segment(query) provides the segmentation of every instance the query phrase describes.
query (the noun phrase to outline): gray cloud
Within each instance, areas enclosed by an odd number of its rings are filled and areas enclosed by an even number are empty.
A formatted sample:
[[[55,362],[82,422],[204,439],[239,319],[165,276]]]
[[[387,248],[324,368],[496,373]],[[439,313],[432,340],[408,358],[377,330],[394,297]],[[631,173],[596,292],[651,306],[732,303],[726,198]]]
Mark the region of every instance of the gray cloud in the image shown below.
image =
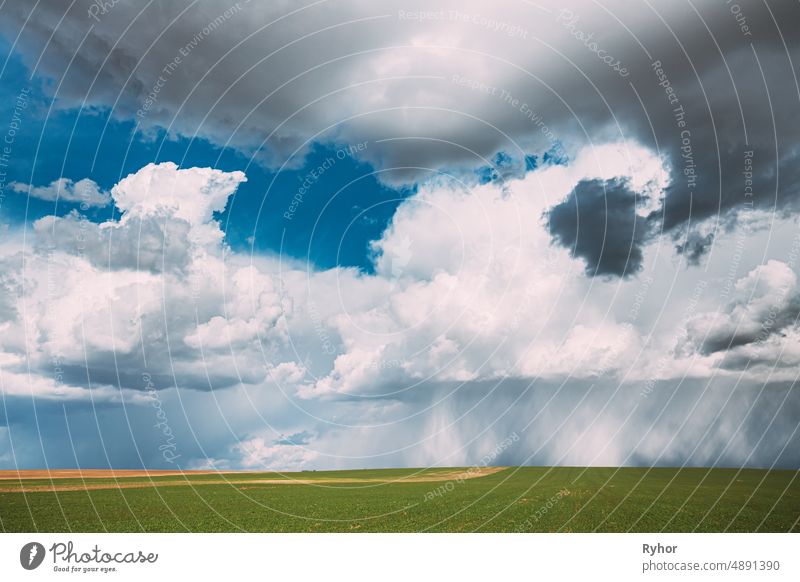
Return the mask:
[[[797,287],[797,276],[785,262],[771,260],[757,267],[736,282],[733,297],[715,313],[703,313],[691,319],[687,325],[686,347],[703,355],[723,354],[718,366],[731,370],[743,370],[763,365],[768,373],[770,368],[793,368],[799,364],[796,344],[800,330],[798,324],[800,317],[800,294]]]
[[[97,266],[112,269],[139,269],[158,273],[164,271],[181,271],[187,267],[190,261],[191,244],[189,238],[190,225],[187,221],[168,216],[136,218],[123,227],[107,228],[92,222],[75,212],[63,217],[48,217],[37,222],[34,227],[37,234],[36,247],[40,252],[55,249],[72,254],[80,254]]]
[[[490,460],[489,464],[632,466],[743,466],[795,468],[800,464],[797,427],[800,399],[790,383],[774,384],[763,393],[758,386],[739,387],[732,398],[734,380],[716,379],[710,382],[687,379],[677,384],[661,385],[646,398],[640,395],[641,386],[604,381],[555,383],[506,380],[499,384],[440,384],[427,386],[396,407],[365,414],[366,404],[354,426],[337,426],[308,418],[318,410],[312,407],[305,414],[264,392],[251,393],[259,413],[243,402],[241,393],[220,392],[215,400],[209,393],[193,393],[179,398],[173,390],[161,394],[161,403],[174,433],[180,467],[201,466],[210,460],[225,468],[244,468],[236,452],[255,435],[264,435],[264,446],[283,454],[292,449],[303,451],[310,460],[305,468],[351,468],[401,466],[469,466]],[[66,430],[63,403],[38,403],[39,428],[28,422],[8,422],[16,457],[21,467],[69,466],[76,455],[79,466],[104,467],[108,456],[126,467],[177,468],[174,463],[165,462],[158,449],[164,438],[153,426],[156,412],[151,406],[122,408],[118,405],[103,404],[97,418],[89,402],[67,404],[70,432]],[[30,399],[10,401],[8,412],[12,419],[30,418]],[[344,421],[351,421],[352,406],[327,402],[324,409]],[[277,430],[317,435],[307,442],[283,443]],[[515,434],[514,440],[495,455],[499,444]],[[132,432],[118,430],[130,424]]]
[[[586,272],[590,275],[609,275],[626,276],[634,274],[641,269],[643,257],[641,246],[647,237],[647,221],[636,214],[637,194],[631,191],[624,179],[604,180],[583,180],[573,190],[565,201],[553,207],[547,214],[549,230],[557,242],[572,251],[573,255],[583,258],[586,262]]]

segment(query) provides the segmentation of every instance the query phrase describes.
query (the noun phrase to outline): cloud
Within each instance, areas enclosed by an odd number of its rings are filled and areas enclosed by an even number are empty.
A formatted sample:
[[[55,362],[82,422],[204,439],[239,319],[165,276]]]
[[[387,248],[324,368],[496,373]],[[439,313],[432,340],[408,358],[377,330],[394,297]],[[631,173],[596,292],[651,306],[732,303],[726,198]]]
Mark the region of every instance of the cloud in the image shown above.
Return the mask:
[[[15,192],[25,194],[34,198],[49,201],[58,201],[74,203],[79,203],[83,208],[94,207],[105,207],[111,200],[109,193],[101,190],[97,183],[90,179],[85,178],[75,182],[71,179],[63,177],[53,181],[48,186],[36,186],[15,182],[9,184],[10,189]]]
[[[797,325],[800,318],[800,293],[798,289],[797,274],[783,261],[771,260],[757,267],[735,283],[732,299],[717,312],[700,314],[687,323],[687,342],[689,347],[704,355],[723,354],[720,366],[732,369],[744,369],[750,366],[793,367],[800,365],[800,351],[796,348],[800,330]]]
[[[562,215],[575,201],[590,205],[579,236],[592,236],[594,242],[580,240],[575,254],[597,263],[589,267],[604,273],[628,274],[643,268],[642,251],[636,246],[626,267],[627,246],[644,244],[633,228],[645,213],[664,170],[656,157],[637,145],[611,144],[579,152],[569,166],[546,164],[519,178],[465,190],[456,183],[437,182],[423,187],[401,204],[384,234],[373,243],[375,273],[369,276],[350,269],[310,270],[279,257],[242,255],[227,249],[219,222],[214,217],[245,178],[244,174],[203,168],[178,168],[174,163],[149,164],[122,180],[110,190],[121,217],[95,225],[75,212],[63,217],[47,217],[34,223],[34,246],[4,259],[6,286],[17,300],[8,309],[3,349],[22,372],[23,353],[46,375],[49,359],[59,358],[68,384],[88,375],[92,382],[143,391],[142,372],[147,372],[157,390],[174,386],[205,390],[243,385],[276,386],[302,399],[366,397],[396,399],[419,383],[517,378],[585,378],[614,373],[641,342],[637,326],[608,314],[608,298],[585,299],[592,285],[571,253],[550,244],[553,231],[564,241],[568,228]],[[609,199],[610,235],[595,221],[604,197]],[[583,307],[568,319],[551,316],[578,303]],[[618,248],[591,255],[604,239]]]
[[[552,205],[564,204],[581,179],[612,180],[614,176],[627,176],[631,186],[650,194],[662,173],[660,162],[641,147],[609,144],[579,153],[569,166],[545,165],[519,179],[509,180],[504,184],[490,183],[465,190],[457,183],[424,186],[398,208],[387,230],[372,246],[376,254],[374,283],[388,290],[375,305],[365,305],[330,322],[345,348],[334,360],[332,369],[300,392],[307,397],[366,394],[398,397],[418,384],[430,381],[476,381],[496,378],[589,377],[617,371],[620,359],[638,344],[637,330],[625,321],[606,316],[606,302],[583,299],[588,289],[577,260],[551,245],[551,234],[543,217]],[[583,308],[568,322],[552,315],[583,301]],[[630,204],[631,213],[647,213],[645,194],[640,208]]]
[[[174,164],[149,165],[121,181],[112,190],[115,204],[122,212],[120,219],[96,224],[75,212],[63,217],[47,217],[34,223],[35,246],[3,255],[4,285],[11,299],[0,345],[5,356],[16,359],[9,371],[23,372],[26,357],[44,377],[52,373],[52,361],[58,361],[66,385],[88,381],[133,390],[144,390],[143,372],[150,373],[158,389],[173,385],[208,386],[209,374],[202,366],[202,346],[190,340],[215,326],[215,318],[230,316],[228,333],[239,325],[249,334],[237,339],[233,333],[225,347],[257,337],[247,326],[260,324],[264,334],[275,321],[275,297],[253,289],[249,267],[223,263],[223,235],[212,213],[223,209],[231,193],[245,178],[241,172],[225,173],[207,168],[178,169]],[[209,365],[220,364],[220,371],[209,376],[222,385],[264,378],[263,367],[251,364],[239,375],[229,360],[223,363],[215,352],[224,346],[217,336],[210,336],[205,356]],[[225,301],[227,269],[231,269],[233,303]],[[252,315],[247,313],[251,301],[261,302]],[[255,359],[255,352],[242,356]]]
[[[223,211],[229,197],[246,178],[242,172],[225,173],[211,168],[179,169],[173,162],[150,164],[120,181],[111,191],[115,205],[122,213],[121,219],[95,224],[74,211],[64,217],[50,216],[37,220],[34,224],[39,250],[53,249],[89,259],[95,266],[116,269],[149,270],[153,272],[186,268],[199,249],[218,249],[223,235],[217,224],[211,220],[214,212]]]
[[[188,238],[192,227],[187,221],[176,218],[161,220],[153,218],[131,218],[122,226],[117,220],[97,224],[92,222],[78,212],[74,211],[64,216],[47,216],[34,222],[33,227],[36,237],[34,244],[37,251],[41,253],[54,252],[80,256],[96,267],[117,270],[133,269],[155,273],[185,269],[190,263],[193,244]]]
[[[58,361],[54,359],[51,370],[53,377],[47,377],[37,373],[31,374],[3,371],[3,394],[7,397],[13,397],[34,398],[38,400],[48,400],[63,403],[74,401],[93,401],[97,403],[120,402],[125,401],[130,404],[145,404],[149,401],[146,396],[139,391],[127,389],[120,389],[112,385],[95,385],[90,388],[76,383],[66,383],[62,381],[61,367]]]
[[[293,471],[311,468],[314,461],[319,457],[318,453],[296,444],[270,443],[263,437],[254,437],[241,442],[233,447],[233,451],[239,455],[241,466],[253,470],[264,470]]]
[[[679,314],[686,289],[664,299],[657,294],[674,286],[675,269],[661,268],[675,256],[643,244],[640,275],[619,279],[586,279],[582,259],[552,243],[545,213],[569,200],[581,182],[614,183],[623,175],[630,190],[651,193],[662,167],[646,150],[614,144],[577,153],[570,165],[543,165],[522,177],[465,190],[451,181],[421,187],[400,206],[383,236],[374,242],[374,274],[341,268],[316,271],[284,257],[239,254],[226,246],[216,213],[245,178],[242,173],[162,164],[145,166],[112,189],[122,217],[96,225],[75,214],[42,220],[33,227],[34,246],[21,246],[14,235],[0,245],[0,279],[7,302],[0,304],[0,378],[8,403],[17,408],[34,396],[38,406],[127,403],[137,429],[156,452],[161,443],[152,433],[151,389],[162,399],[184,466],[283,470],[309,467],[441,464],[468,464],[484,456],[516,430],[520,447],[504,452],[503,462],[612,464],[678,458],[669,443],[692,401],[688,394],[641,444],[637,441],[663,409],[658,406],[686,376],[752,385],[758,375],[716,365],[720,355],[671,352],[689,320],[700,338],[707,332],[691,317],[712,310],[702,296],[685,317],[660,318],[662,307]],[[754,321],[797,280],[787,265],[768,263],[736,284],[736,302],[754,292],[762,307],[747,316]],[[726,447],[721,439],[703,440],[707,448],[688,459],[704,463]],[[724,433],[750,447],[759,438],[735,433],[736,410],[723,413],[735,429]],[[772,433],[759,460],[780,454],[780,431]],[[769,342],[787,334],[784,356],[792,354],[793,331],[781,323]],[[692,437],[701,436],[708,426],[693,414]],[[643,196],[635,215],[646,215],[651,196]],[[118,445],[132,461],[138,443]],[[633,402],[646,401],[629,426]],[[739,449],[720,458],[745,461]],[[144,259],[134,251],[143,232]],[[715,394],[710,409],[724,405],[724,398]],[[709,265],[709,277],[729,263]],[[654,387],[647,398],[641,395],[651,379]],[[762,417],[747,422],[757,433]],[[101,458],[89,449],[82,458]],[[125,438],[111,429],[115,442]],[[684,277],[703,276],[694,269]]]
[[[551,196],[563,200],[580,175],[629,173],[628,152],[610,148],[600,169],[592,155],[577,156],[572,167],[544,166],[534,174],[500,186],[489,183],[468,192],[443,185],[424,188],[401,205],[384,237],[374,243],[376,275],[365,275],[349,269],[310,271],[275,257],[243,256],[226,248],[219,222],[214,217],[245,177],[243,173],[199,168],[182,169],[171,163],[149,164],[122,180],[110,190],[121,217],[96,225],[75,212],[62,217],[46,217],[34,223],[34,245],[3,258],[5,286],[13,300],[7,307],[2,347],[14,370],[22,373],[26,356],[45,377],[52,359],[60,360],[66,384],[88,376],[95,383],[133,390],[145,390],[144,371],[158,390],[174,386],[205,390],[240,385],[277,385],[304,398],[393,395],[397,386],[421,381],[594,374],[636,343],[635,331],[605,318],[590,305],[569,326],[536,310],[535,305],[577,301],[585,286],[568,253],[553,253],[541,217],[549,201],[536,193],[541,187]],[[653,178],[640,172],[631,179],[646,182]],[[538,349],[529,350],[535,337]]]
[[[120,3],[96,18],[89,17],[90,0],[70,4],[52,1],[4,6],[2,29],[41,76],[60,81],[51,85],[58,108],[111,107],[116,119],[136,122],[145,135],[161,130],[236,148],[272,167],[297,166],[314,142],[370,145],[358,155],[381,171],[381,178],[393,184],[415,182],[440,171],[457,173],[484,167],[501,151],[520,159],[550,150],[557,142],[569,155],[598,143],[621,140],[640,143],[664,160],[670,178],[649,216],[653,232],[667,231],[692,262],[713,245],[708,236],[681,244],[696,222],[717,221],[722,228],[731,226],[730,216],[742,212],[746,171],[755,207],[796,210],[800,168],[796,163],[800,119],[794,113],[797,95],[791,63],[797,61],[799,41],[788,27],[798,19],[798,5],[788,2],[748,7],[746,37],[725,3],[703,0],[691,12],[676,4],[655,7],[615,1],[597,5],[576,0],[561,4],[558,10],[522,2],[494,4],[441,1],[428,8],[433,16],[422,18],[403,1],[376,4],[358,0],[303,4],[223,3],[152,5],[144,9]],[[601,54],[624,65],[625,75],[599,58]],[[169,35],[152,23],[169,23]]]
[[[172,161],[159,164],[150,163],[137,172],[129,175],[112,188],[115,205],[124,213],[119,224],[124,225],[130,220],[154,217],[185,220],[198,234],[208,232],[208,238],[202,238],[201,243],[218,241],[215,225],[212,221],[213,213],[224,209],[230,196],[246,178],[242,171],[226,172],[210,168],[196,168],[180,169]]]
[[[558,243],[586,261],[586,271],[589,276],[606,275],[629,276],[641,270],[643,255],[641,247],[647,239],[647,220],[637,215],[637,194],[631,191],[625,181],[617,179],[604,181],[596,180],[582,180],[572,191],[566,200],[550,209],[547,214],[550,232]]]

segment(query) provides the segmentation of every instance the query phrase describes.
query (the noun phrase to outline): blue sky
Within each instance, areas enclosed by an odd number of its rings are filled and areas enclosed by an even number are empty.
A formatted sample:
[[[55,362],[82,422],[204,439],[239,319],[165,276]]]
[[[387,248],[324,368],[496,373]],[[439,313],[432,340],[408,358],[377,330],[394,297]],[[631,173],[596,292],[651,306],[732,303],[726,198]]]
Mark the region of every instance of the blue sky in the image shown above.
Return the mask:
[[[219,148],[205,140],[168,135],[165,130],[146,135],[136,131],[135,122],[114,119],[109,109],[90,108],[61,110],[41,89],[45,81],[37,76],[31,79],[28,70],[6,42],[0,45],[6,58],[2,89],[3,117],[11,119],[16,95],[24,88],[30,88],[31,104],[14,144],[14,163],[8,170],[8,181],[38,185],[47,184],[63,176],[75,180],[90,178],[107,191],[125,176],[152,162],[172,161],[183,167],[212,167],[224,170],[244,169],[248,177],[219,217],[224,227],[227,242],[235,249],[254,249],[260,252],[281,252],[324,268],[340,265],[370,271],[372,266],[369,242],[378,239],[398,205],[414,188],[408,187],[388,188],[352,156],[336,157],[337,147],[330,145],[316,145],[304,156],[300,166],[278,171],[268,169],[230,148]],[[53,202],[20,195],[8,194],[2,208],[4,220],[14,225],[54,214],[61,216],[79,208],[80,202]],[[302,209],[289,224],[283,215],[309,172],[331,157],[336,161],[321,181],[312,185],[303,199]],[[87,211],[92,220],[103,221],[113,217],[114,208],[108,207]]]

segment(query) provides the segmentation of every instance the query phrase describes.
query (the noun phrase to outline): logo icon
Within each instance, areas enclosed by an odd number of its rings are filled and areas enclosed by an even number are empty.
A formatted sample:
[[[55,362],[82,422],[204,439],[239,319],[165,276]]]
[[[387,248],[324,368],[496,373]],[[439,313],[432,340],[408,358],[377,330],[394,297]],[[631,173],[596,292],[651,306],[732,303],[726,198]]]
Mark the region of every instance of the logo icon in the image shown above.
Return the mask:
[[[20,552],[20,562],[23,568],[27,570],[33,570],[40,566],[45,557],[45,549],[43,545],[37,542],[29,542],[23,546]]]

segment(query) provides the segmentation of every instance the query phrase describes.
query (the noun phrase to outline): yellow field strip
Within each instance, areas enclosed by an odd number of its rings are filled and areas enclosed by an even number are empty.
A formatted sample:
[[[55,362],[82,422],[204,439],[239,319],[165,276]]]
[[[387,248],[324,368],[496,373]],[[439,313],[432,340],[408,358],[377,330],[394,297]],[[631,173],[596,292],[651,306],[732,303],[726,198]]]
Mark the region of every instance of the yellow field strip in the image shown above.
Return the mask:
[[[0,486],[0,492],[80,491],[85,490],[120,489],[178,486],[213,485],[300,485],[399,483],[437,482],[470,479],[497,473],[506,467],[475,467],[464,471],[438,472],[434,474],[423,474],[394,478],[354,478],[284,479],[224,479],[142,482],[99,483],[81,484],[44,484],[28,485],[24,483],[24,476],[20,487]],[[163,472],[157,475],[152,471],[148,476],[182,475],[178,472]],[[38,475],[27,479],[41,479],[46,477]],[[125,475],[129,477],[140,477],[146,475]],[[98,478],[95,474],[83,478]],[[113,476],[107,474],[102,477],[109,478]],[[199,473],[185,473],[190,476]],[[113,477],[124,478],[118,474]]]

